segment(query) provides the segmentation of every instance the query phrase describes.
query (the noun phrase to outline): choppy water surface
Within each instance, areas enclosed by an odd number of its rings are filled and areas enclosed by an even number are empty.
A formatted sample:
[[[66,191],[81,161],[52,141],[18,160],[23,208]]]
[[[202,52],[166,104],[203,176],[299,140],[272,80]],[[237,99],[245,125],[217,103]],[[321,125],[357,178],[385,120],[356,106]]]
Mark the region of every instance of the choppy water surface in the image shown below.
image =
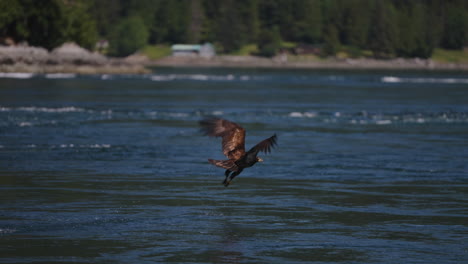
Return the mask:
[[[101,76],[0,74],[0,263],[296,263],[311,262],[334,263],[467,263],[468,256],[468,77],[454,73],[393,72],[276,71],[225,69],[156,69],[154,74],[143,76]],[[247,148],[274,133],[278,133],[279,145],[270,155],[263,156],[265,162],[244,171],[228,189],[222,185],[223,171],[208,164],[206,158],[222,158],[219,140],[202,137],[196,122],[206,115],[216,115],[238,122],[247,129]]]

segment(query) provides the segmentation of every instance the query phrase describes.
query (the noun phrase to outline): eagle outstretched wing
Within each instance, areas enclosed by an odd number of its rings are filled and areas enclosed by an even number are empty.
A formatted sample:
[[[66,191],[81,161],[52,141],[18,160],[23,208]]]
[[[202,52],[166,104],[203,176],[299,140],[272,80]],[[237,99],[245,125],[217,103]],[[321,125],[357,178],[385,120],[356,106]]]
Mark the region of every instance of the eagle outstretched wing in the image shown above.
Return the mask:
[[[276,145],[276,143],[277,137],[275,133],[274,135],[260,142],[249,150],[248,153],[249,154],[253,153],[257,154],[259,152],[270,153],[272,148]]]
[[[245,153],[245,130],[239,125],[233,122],[223,119],[215,117],[212,117],[201,120],[200,123],[202,130],[206,135],[214,137],[222,137],[222,148],[223,154],[227,157],[232,160],[237,160],[241,158]]]

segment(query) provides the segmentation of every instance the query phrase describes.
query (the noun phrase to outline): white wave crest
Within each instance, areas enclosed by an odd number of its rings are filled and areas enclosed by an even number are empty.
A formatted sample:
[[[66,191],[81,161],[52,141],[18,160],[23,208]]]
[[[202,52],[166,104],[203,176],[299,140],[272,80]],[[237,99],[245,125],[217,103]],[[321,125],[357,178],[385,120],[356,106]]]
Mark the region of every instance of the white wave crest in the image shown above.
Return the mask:
[[[454,84],[468,84],[468,79],[466,78],[421,78],[417,77],[411,78],[404,78],[392,76],[386,76],[381,78],[382,83],[433,83]]]
[[[172,113],[167,113],[167,116],[172,117],[187,117],[190,115],[187,113],[179,113],[176,112]]]
[[[211,114],[216,116],[220,116],[224,114],[224,112],[223,111],[215,110],[216,111],[212,111]]]
[[[238,79],[235,75],[231,74],[223,75],[216,75],[194,74],[166,74],[168,75],[160,74],[149,75],[149,79],[153,81],[166,81],[183,80],[206,81],[232,81]],[[250,79],[246,76],[241,76],[238,80],[247,81]]]
[[[291,112],[290,114],[289,112],[289,117],[300,118],[312,118],[317,117],[317,113],[313,112]]]
[[[8,234],[15,233],[17,230],[16,229],[4,228],[0,228],[0,234]]]
[[[74,78],[78,75],[70,73],[54,73],[52,74],[47,74],[44,76],[48,79],[69,79]]]
[[[15,108],[5,107],[0,107],[0,112],[22,111],[27,112],[37,112],[52,113],[56,113],[77,112],[83,112],[87,111],[85,109],[72,106],[70,107],[49,108],[45,107],[37,107],[31,106],[33,107],[19,107]]]
[[[20,122],[18,125],[21,127],[27,127],[32,126],[34,125],[30,122]]]
[[[383,119],[385,120],[377,120],[375,121],[377,125],[387,125],[392,124],[392,121],[390,120]]]
[[[83,144],[79,145],[71,144],[62,144],[58,145],[52,145],[51,148],[72,148],[91,149],[104,149],[111,148],[111,145],[109,144]]]
[[[21,79],[28,79],[33,77],[35,75],[31,73],[4,73],[0,72],[0,78],[4,78]]]

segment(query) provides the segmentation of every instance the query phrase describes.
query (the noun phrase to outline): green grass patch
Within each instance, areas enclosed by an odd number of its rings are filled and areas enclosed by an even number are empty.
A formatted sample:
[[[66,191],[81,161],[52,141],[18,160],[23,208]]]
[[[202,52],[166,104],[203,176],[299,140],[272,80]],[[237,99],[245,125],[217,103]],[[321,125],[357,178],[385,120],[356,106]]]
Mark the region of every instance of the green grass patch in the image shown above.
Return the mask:
[[[326,58],[321,57],[313,54],[307,54],[305,55],[288,55],[288,62],[297,63],[318,62],[325,61],[326,61]]]
[[[171,55],[171,50],[170,46],[164,45],[146,45],[141,51],[141,53],[145,55],[149,58],[153,60],[159,59],[167,56]]]
[[[297,45],[297,43],[293,42],[286,42],[282,41],[280,46],[283,48],[288,48],[286,49],[295,48]]]
[[[439,49],[435,49],[432,56],[432,59],[437,62],[448,63],[468,63],[468,50],[451,50]]]
[[[247,44],[249,45],[245,45],[242,47],[237,51],[230,53],[232,55],[243,56],[247,56],[249,55],[258,53],[258,48],[256,44]]]

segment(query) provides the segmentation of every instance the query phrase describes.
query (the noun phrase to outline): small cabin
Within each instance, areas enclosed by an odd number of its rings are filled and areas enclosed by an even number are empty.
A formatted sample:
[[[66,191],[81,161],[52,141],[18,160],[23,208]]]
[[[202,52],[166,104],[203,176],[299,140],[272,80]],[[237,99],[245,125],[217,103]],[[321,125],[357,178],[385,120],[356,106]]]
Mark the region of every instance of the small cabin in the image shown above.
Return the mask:
[[[202,45],[179,44],[172,45],[171,49],[172,51],[172,55],[178,57],[197,57],[197,56],[209,58],[215,56],[216,54],[213,45],[209,43],[206,43]]]

